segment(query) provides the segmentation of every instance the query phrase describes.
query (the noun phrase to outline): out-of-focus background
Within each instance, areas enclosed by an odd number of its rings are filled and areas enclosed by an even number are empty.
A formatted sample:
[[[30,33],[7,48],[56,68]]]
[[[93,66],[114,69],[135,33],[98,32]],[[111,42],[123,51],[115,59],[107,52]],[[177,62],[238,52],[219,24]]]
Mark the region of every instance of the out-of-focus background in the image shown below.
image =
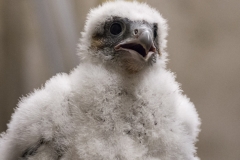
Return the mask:
[[[183,90],[191,99],[195,104],[202,120],[201,131],[197,145],[198,149],[198,154],[202,160],[240,160],[240,154],[240,51],[240,0],[234,0],[223,1],[215,0],[203,0],[199,1],[183,0],[146,0],[148,4],[157,8],[168,21],[170,27],[168,41],[168,51],[170,60],[168,66],[171,70],[177,74],[177,79],[182,85]],[[84,25],[85,17],[90,8],[95,7],[103,1],[99,0],[60,0],[56,1],[52,0],[0,0],[0,132],[5,131],[11,115],[20,97],[42,86],[44,82],[58,72],[68,72],[79,63],[76,54],[76,46]]]

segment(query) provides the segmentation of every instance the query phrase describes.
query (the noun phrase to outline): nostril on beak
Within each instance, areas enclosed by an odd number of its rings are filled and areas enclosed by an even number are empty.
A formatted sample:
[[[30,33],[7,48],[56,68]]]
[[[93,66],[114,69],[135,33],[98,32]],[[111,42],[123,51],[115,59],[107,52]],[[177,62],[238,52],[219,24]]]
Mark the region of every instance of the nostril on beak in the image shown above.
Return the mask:
[[[138,33],[138,29],[134,29],[134,35],[137,35]]]

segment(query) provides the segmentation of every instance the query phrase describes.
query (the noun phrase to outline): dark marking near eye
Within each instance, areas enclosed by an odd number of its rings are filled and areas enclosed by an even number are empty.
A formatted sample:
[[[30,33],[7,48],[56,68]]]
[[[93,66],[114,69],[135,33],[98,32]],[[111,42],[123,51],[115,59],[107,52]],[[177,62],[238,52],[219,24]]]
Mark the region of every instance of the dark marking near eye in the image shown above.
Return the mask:
[[[103,48],[104,46],[103,40],[102,42],[101,39],[93,38],[92,41],[91,46],[95,48],[95,49],[99,48]]]

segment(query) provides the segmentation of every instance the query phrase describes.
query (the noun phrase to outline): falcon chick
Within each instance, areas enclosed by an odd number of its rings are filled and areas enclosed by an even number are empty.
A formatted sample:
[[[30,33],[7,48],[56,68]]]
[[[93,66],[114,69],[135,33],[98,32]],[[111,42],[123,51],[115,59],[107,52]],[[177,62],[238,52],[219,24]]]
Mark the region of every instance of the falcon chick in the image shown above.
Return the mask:
[[[61,73],[50,79],[43,88],[36,90],[28,96],[21,99],[9,124],[6,133],[2,133],[0,141],[0,150],[1,160],[86,160],[197,160],[195,144],[199,129],[200,121],[194,106],[182,92],[173,73],[166,69],[167,54],[165,50],[166,46],[167,27],[166,20],[154,9],[143,3],[119,1],[105,3],[89,12],[86,23],[79,46],[78,54],[80,58],[80,64],[69,75]]]

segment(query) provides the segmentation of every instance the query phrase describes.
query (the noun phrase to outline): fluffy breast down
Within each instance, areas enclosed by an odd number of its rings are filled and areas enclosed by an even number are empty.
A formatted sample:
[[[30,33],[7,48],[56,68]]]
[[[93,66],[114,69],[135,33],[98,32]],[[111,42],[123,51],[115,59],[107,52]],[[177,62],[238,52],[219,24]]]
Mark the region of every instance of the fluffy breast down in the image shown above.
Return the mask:
[[[169,156],[182,159],[192,159],[193,154],[186,154],[195,152],[192,146],[193,141],[189,141],[191,138],[185,133],[185,129],[181,119],[179,117],[177,111],[178,101],[176,101],[181,94],[178,84],[175,82],[174,77],[170,72],[164,70],[154,73],[145,73],[147,78],[141,77],[134,78],[130,77],[122,79],[121,75],[110,72],[100,66],[87,65],[78,69],[78,72],[72,73],[72,85],[73,91],[70,100],[70,107],[74,122],[76,125],[76,149],[81,156],[85,156],[86,159],[100,155],[105,159],[117,159],[118,155],[122,159],[142,159],[165,158]]]

